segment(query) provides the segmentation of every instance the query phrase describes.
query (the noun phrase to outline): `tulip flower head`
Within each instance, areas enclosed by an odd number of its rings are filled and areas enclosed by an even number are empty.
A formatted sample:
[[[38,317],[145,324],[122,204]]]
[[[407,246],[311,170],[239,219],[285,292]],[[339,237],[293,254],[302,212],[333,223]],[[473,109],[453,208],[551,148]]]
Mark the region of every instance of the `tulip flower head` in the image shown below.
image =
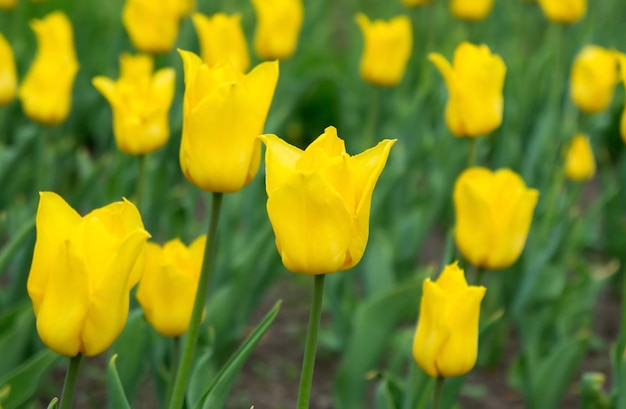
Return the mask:
[[[17,86],[17,74],[13,52],[11,46],[3,35],[0,32],[0,106],[10,103],[15,97]]]
[[[447,85],[449,97],[445,110],[445,118],[449,129],[456,137],[478,137],[492,132],[501,125],[504,101],[502,93],[506,71],[506,67],[501,57],[492,53],[486,45],[477,46],[467,42],[463,42],[456,48],[452,65],[441,54],[431,53],[428,57],[435,65],[441,73]]]
[[[586,13],[587,7],[587,0],[537,0],[544,14],[551,22],[555,23],[568,24],[575,23],[582,19]]]
[[[487,17],[493,8],[494,0],[450,0],[450,9],[453,15],[462,20],[473,21],[477,21],[482,20]]]
[[[362,32],[364,40],[364,49],[360,63],[360,73],[363,80],[374,85],[384,87],[394,86],[402,79],[406,66],[411,54],[412,44],[412,30],[410,21],[407,16],[398,16],[388,21],[380,20],[371,21],[363,13],[356,14],[356,20]]]
[[[175,78],[175,71],[171,68],[164,68],[153,74],[153,62],[152,57],[145,55],[136,55],[125,54],[120,57],[120,77],[117,81],[104,77],[97,77],[93,79],[93,84],[110,103],[113,111],[113,128],[116,142],[118,147],[122,152],[135,155],[146,154],[159,148],[167,142],[169,135],[168,112],[174,96]]]
[[[595,173],[595,161],[592,148],[588,139],[585,135],[577,134],[572,140],[566,155],[565,168],[566,174],[569,179],[573,181],[582,181],[592,179]]]
[[[133,204],[125,200],[97,209],[82,217],[59,196],[51,192],[42,192],[36,216],[37,237],[27,287],[37,320],[37,330],[42,341],[50,349],[62,355],[73,357],[80,353],[86,356],[97,355],[109,347],[120,334],[126,322],[129,308],[129,291],[140,279],[144,266],[145,244],[150,235],[144,230],[140,214]]]
[[[437,280],[433,282],[428,278],[424,281],[418,322],[413,343],[413,353],[415,361],[425,373],[434,378],[460,376],[469,372],[475,364],[477,356],[478,344],[480,305],[486,291],[485,287],[468,285],[464,276],[464,272],[456,262],[446,266]]]
[[[618,53],[618,58],[622,83],[626,89],[626,54]],[[626,144],[626,105],[621,117],[620,127],[620,131],[622,139]]]
[[[292,56],[295,51],[303,21],[304,8],[301,0],[252,0],[252,4],[255,10],[257,18],[257,26],[254,37],[254,45],[255,51],[259,57],[266,60],[281,59],[286,59]]]
[[[190,11],[189,0],[126,0],[122,12],[122,21],[133,45],[137,50],[147,53],[164,53],[170,51],[174,46],[178,33],[180,20],[184,14]]]
[[[508,169],[501,169],[495,172],[481,167],[473,167],[465,170],[456,180],[453,193],[456,221],[454,235],[457,246],[465,258],[475,266],[492,270],[503,269],[513,264],[518,258],[524,248],[539,193],[536,189],[528,189],[520,176]]]
[[[217,13],[210,17],[199,13],[193,13],[192,19],[198,34],[200,44],[202,59],[210,68],[218,64],[228,62],[235,68],[241,72],[246,73],[250,66],[250,60],[248,48],[241,23],[241,14],[234,14],[230,16],[223,13]]]
[[[605,110],[610,104],[612,100],[615,87],[618,82],[618,60],[616,52],[596,46],[586,46],[577,56],[574,62],[571,73],[570,92],[570,96],[579,109],[587,113],[596,113]]]
[[[0,9],[10,10],[15,8],[17,4],[17,0],[0,0]]]
[[[335,127],[328,127],[304,152],[274,135],[266,135],[262,137],[266,147],[266,190],[268,195],[267,210],[276,238],[276,246],[286,268],[293,272],[313,275],[331,273],[351,268],[359,262],[365,249],[368,238],[371,199],[376,182],[385,165],[391,148],[396,140],[384,140],[375,147],[355,156],[346,154],[344,143],[338,136]]]
[[[56,125],[64,121],[70,112],[72,87],[79,66],[75,56],[72,26],[66,15],[61,12],[54,12],[40,20],[32,20],[31,26],[37,38],[38,47],[36,56],[18,91],[24,113],[33,120],[44,125]]]
[[[249,73],[245,75],[227,63],[210,68],[195,53],[179,50],[183,62],[186,88],[183,103],[183,127],[180,154],[181,169],[188,180],[202,190],[214,192],[236,192],[249,183],[256,175],[260,161],[261,143],[257,136],[262,134],[266,118],[271,104],[279,73],[278,61],[261,63]]]

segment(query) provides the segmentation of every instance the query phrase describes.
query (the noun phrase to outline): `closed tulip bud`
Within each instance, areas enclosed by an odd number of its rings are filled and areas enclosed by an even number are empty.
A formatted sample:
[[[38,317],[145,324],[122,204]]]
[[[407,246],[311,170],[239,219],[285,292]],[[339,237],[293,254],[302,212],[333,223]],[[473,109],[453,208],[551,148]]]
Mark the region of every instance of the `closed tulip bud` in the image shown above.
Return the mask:
[[[15,97],[17,86],[17,74],[13,52],[11,46],[3,35],[0,32],[0,105],[4,105],[10,103]]]
[[[377,86],[386,87],[394,86],[402,79],[406,66],[411,54],[412,44],[412,31],[410,19],[405,16],[398,16],[388,21],[380,20],[371,21],[364,14],[360,13],[355,18],[362,32],[364,40],[364,49],[360,63],[360,76],[367,82]]]
[[[171,0],[126,0],[122,12],[122,22],[127,32],[134,47],[142,52],[149,53],[164,53],[169,51],[173,48],[178,34],[180,18],[185,10],[186,4]]]
[[[585,135],[577,134],[571,142],[566,155],[565,169],[567,177],[571,180],[576,181],[582,181],[592,179],[595,173],[595,161],[592,149],[589,140]]]
[[[210,68],[218,64],[227,62],[241,72],[246,73],[250,66],[250,60],[248,48],[241,23],[241,17],[238,13],[231,16],[222,13],[216,13],[211,17],[198,13],[193,13],[192,19],[198,34],[200,44],[202,59]]]
[[[25,114],[34,121],[46,125],[56,125],[64,121],[70,112],[72,87],[79,66],[75,56],[72,27],[68,18],[62,12],[54,12],[40,20],[33,20],[31,26],[37,38],[38,48],[35,58],[19,89],[19,94]]]
[[[17,4],[17,0],[0,0],[0,7],[1,9],[10,10],[15,8]]]
[[[236,192],[249,183],[257,173],[260,161],[261,145],[258,135],[262,134],[266,118],[271,104],[279,73],[278,61],[261,63],[246,75],[226,63],[211,68],[192,52],[179,51],[183,61],[186,88],[183,103],[183,125],[180,158],[181,169],[188,180],[202,190],[214,192]]]
[[[612,100],[615,87],[618,81],[617,58],[616,52],[596,46],[586,46],[577,56],[572,66],[570,82],[570,96],[579,109],[588,113],[596,113],[605,110],[610,104]]]
[[[351,268],[359,262],[365,249],[368,238],[371,199],[376,182],[386,163],[390,149],[396,140],[384,140],[375,147],[355,156],[348,155],[345,150],[344,141],[338,138],[335,127],[329,127],[304,151],[290,145],[274,135],[266,135],[262,137],[266,147],[266,188],[268,196],[267,210],[276,238],[276,246],[286,268],[294,273],[317,274],[331,273]]]
[[[537,0],[545,16],[552,22],[566,24],[575,23],[582,19],[586,13],[587,7],[587,0]]]
[[[188,248],[178,239],[171,240],[162,246],[154,243],[147,243],[146,251],[145,269],[137,290],[137,298],[149,323],[163,336],[181,336],[187,332],[192,312],[202,265],[206,236],[200,236]]]
[[[503,269],[513,264],[518,258],[524,247],[539,193],[536,189],[528,189],[519,175],[508,169],[501,169],[495,172],[481,167],[473,167],[465,170],[456,180],[453,195],[456,218],[456,224],[454,233],[457,246],[465,258],[475,266],[488,269]]]
[[[266,60],[281,59],[286,59],[292,56],[295,51],[303,21],[303,7],[302,0],[251,0],[255,10],[257,18],[257,26],[254,37],[254,45],[255,51],[259,57]]]
[[[487,17],[493,8],[494,0],[451,0],[450,5],[450,9],[453,15],[461,20],[478,21]]]
[[[46,346],[59,354],[71,357],[81,354],[91,356],[101,353],[111,345],[121,332],[126,322],[129,308],[129,291],[139,280],[144,267],[145,244],[149,235],[144,229],[140,214],[133,204],[125,200],[97,209],[82,217],[59,196],[51,192],[42,192],[36,216],[37,237],[27,287],[37,320],[37,330],[41,339]]]
[[[93,79],[93,84],[108,101],[111,105],[113,112],[113,129],[117,146],[122,152],[135,155],[146,154],[159,148],[167,142],[169,135],[168,112],[174,96],[175,78],[175,71],[171,68],[164,68],[153,74],[153,62],[152,57],[145,55],[133,56],[129,54],[125,54],[120,57],[120,77],[117,81],[104,77],[97,77]]]
[[[475,364],[477,356],[478,344],[480,305],[486,291],[485,287],[468,285],[464,276],[464,272],[456,262],[447,266],[435,282],[428,279],[424,281],[418,322],[413,343],[413,355],[416,362],[425,373],[434,378],[460,376],[469,372]]]
[[[490,133],[501,126],[504,102],[502,93],[506,71],[506,66],[499,55],[492,54],[486,45],[477,46],[467,42],[463,42],[456,48],[452,65],[441,55],[436,53],[431,53],[428,57],[435,65],[441,73],[447,85],[449,97],[445,110],[445,118],[449,129],[456,137],[476,137]]]
[[[432,0],[402,0],[403,5],[407,7],[415,7],[423,5],[430,4]]]

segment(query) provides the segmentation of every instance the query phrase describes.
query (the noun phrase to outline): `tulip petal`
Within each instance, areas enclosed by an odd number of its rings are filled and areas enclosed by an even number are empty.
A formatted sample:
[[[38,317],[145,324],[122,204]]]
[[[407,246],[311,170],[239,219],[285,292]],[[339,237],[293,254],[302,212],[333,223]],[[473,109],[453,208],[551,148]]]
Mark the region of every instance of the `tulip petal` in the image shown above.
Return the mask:
[[[100,92],[111,105],[114,106],[118,104],[115,82],[109,78],[102,76],[97,76],[92,79],[92,83],[95,88]]]
[[[446,266],[436,281],[436,283],[443,292],[451,299],[455,299],[461,296],[468,287],[464,272],[458,265],[458,261]]]
[[[168,111],[174,96],[175,88],[175,70],[172,68],[164,68],[157,71],[152,78],[152,88],[158,100],[157,106],[164,107],[166,113]]]
[[[436,67],[439,71],[443,77],[449,90],[454,90],[455,86],[455,75],[454,70],[452,66],[448,60],[442,55],[438,53],[429,53],[428,58]]]
[[[267,116],[272,102],[279,74],[279,65],[278,61],[271,61],[262,63],[258,65],[246,75],[245,80],[248,87],[249,98],[255,101],[254,109],[258,115],[264,118]]]
[[[193,88],[192,85],[196,78],[198,71],[204,62],[202,60],[199,56],[192,52],[179,49],[178,48],[178,52],[181,57],[183,63],[184,83],[187,90]]]
[[[291,145],[275,135],[271,134],[267,134],[260,137],[260,138],[266,146],[265,160],[266,168],[266,189],[268,196],[280,186],[286,183],[296,175],[296,163],[304,152],[296,147]]]

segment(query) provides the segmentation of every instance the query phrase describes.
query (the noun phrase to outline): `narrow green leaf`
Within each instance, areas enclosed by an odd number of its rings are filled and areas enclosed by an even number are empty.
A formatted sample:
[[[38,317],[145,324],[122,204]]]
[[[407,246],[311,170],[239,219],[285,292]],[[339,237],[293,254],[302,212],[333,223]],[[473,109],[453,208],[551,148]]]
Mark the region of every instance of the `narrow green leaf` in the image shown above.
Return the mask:
[[[7,385],[10,387],[10,392],[7,398],[2,404],[4,409],[21,408],[30,399],[35,395],[41,378],[56,362],[60,358],[57,354],[48,349],[44,349],[15,369],[10,373],[0,379],[0,389]]]
[[[57,409],[57,406],[59,401],[57,397],[53,398],[47,407],[47,409]]]
[[[117,409],[129,409],[131,408],[126,397],[115,363],[118,355],[117,354],[112,356],[109,362],[107,371],[108,395],[108,401],[110,402],[110,406]]]

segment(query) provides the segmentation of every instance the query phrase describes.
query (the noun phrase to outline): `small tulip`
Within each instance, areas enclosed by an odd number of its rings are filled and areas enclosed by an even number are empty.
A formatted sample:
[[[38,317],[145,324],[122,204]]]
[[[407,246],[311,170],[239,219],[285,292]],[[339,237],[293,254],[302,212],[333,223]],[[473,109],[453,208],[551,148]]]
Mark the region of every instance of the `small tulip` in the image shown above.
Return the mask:
[[[473,21],[478,21],[487,17],[493,8],[494,0],[451,0],[450,9],[453,15],[462,20]]]
[[[54,12],[40,20],[32,20],[31,26],[37,38],[38,48],[36,56],[18,91],[25,114],[34,121],[46,125],[56,125],[64,121],[70,112],[72,87],[79,66],[75,56],[72,26],[66,15],[61,12]]]
[[[537,0],[545,16],[554,23],[568,24],[575,23],[582,19],[586,13],[587,7],[587,0]]]
[[[97,355],[109,347],[120,334],[126,322],[129,308],[129,291],[139,280],[144,267],[145,244],[149,235],[144,229],[140,214],[133,204],[125,200],[97,209],[82,217],[59,196],[51,192],[42,192],[36,216],[37,237],[27,287],[37,320],[37,330],[42,341],[50,349],[62,355],[73,357],[80,353],[86,356]]]
[[[464,171],[456,180],[453,195],[456,218],[455,241],[460,251],[469,262],[475,266],[488,269],[503,269],[513,264],[518,258],[524,247],[539,193],[536,189],[528,189],[520,176],[508,169],[501,169],[495,172],[479,167],[472,167]]]
[[[206,236],[200,236],[187,248],[178,238],[165,243],[162,247],[154,243],[147,243],[146,250],[145,269],[137,290],[137,298],[149,323],[163,336],[181,336],[187,332],[192,312],[202,265]]]
[[[248,48],[241,23],[241,15],[237,14],[230,16],[223,13],[216,13],[211,17],[198,13],[193,13],[192,19],[199,37],[202,59],[210,68],[218,64],[228,62],[235,68],[241,72],[246,73],[250,66],[250,60]]]
[[[145,55],[133,56],[129,54],[125,54],[120,57],[120,79],[114,81],[106,77],[97,77],[93,79],[93,84],[110,103],[113,111],[113,128],[117,146],[122,152],[135,155],[145,154],[153,151],[164,145],[169,137],[168,112],[174,96],[175,78],[175,71],[171,68],[164,68],[153,74],[153,62],[152,57]]]
[[[254,45],[255,51],[259,57],[266,60],[281,59],[286,59],[292,56],[295,51],[303,21],[303,7],[302,0],[251,0],[255,10],[257,18],[257,26],[254,37]]]
[[[605,110],[610,104],[612,100],[615,87],[618,81],[617,58],[617,54],[613,51],[596,46],[586,46],[577,56],[572,67],[570,85],[570,94],[573,101],[582,111],[589,113],[596,113]]]
[[[245,76],[227,63],[210,68],[195,53],[179,50],[183,63],[186,89],[183,102],[183,125],[180,158],[181,169],[188,180],[202,190],[214,192],[236,192],[249,183],[257,173],[261,154],[261,144],[258,136],[262,134],[266,118],[271,104],[279,73],[278,61],[261,63]]]
[[[567,177],[571,180],[576,181],[582,181],[592,179],[595,173],[595,161],[592,149],[589,140],[585,135],[577,134],[572,141],[566,155],[565,169]]]
[[[428,57],[435,65],[443,76],[447,86],[449,96],[445,111],[445,118],[449,129],[456,137],[476,137],[490,133],[501,125],[504,101],[502,93],[506,71],[506,66],[499,55],[492,54],[486,45],[477,46],[467,42],[463,42],[456,48],[452,66],[441,54],[431,53]]]
[[[472,369],[476,362],[478,345],[480,305],[486,291],[485,287],[468,285],[464,276],[464,272],[456,262],[447,266],[435,282],[428,279],[424,281],[421,301],[419,318],[413,342],[413,353],[415,361],[425,373],[434,378],[443,377],[452,377],[464,375]]]
[[[402,0],[403,5],[407,7],[414,7],[430,4],[432,0]]]
[[[620,69],[621,77],[621,81],[626,89],[626,54],[618,53],[618,58]],[[620,127],[620,131],[622,139],[626,144],[626,105],[621,117]]]
[[[412,31],[410,19],[405,16],[398,16],[388,21],[380,20],[371,21],[364,14],[360,13],[355,18],[362,32],[364,40],[364,49],[360,63],[360,75],[365,81],[377,86],[386,87],[394,86],[402,79],[406,66],[411,54],[412,44]]]
[[[0,9],[10,10],[15,8],[17,4],[17,0],[0,0]]]
[[[359,262],[365,249],[368,238],[371,199],[376,182],[385,165],[390,149],[396,140],[384,140],[375,147],[355,156],[348,155],[345,150],[344,141],[338,138],[335,127],[328,127],[304,152],[273,135],[266,135],[262,137],[266,147],[266,190],[268,195],[267,210],[276,238],[276,246],[286,268],[293,272],[313,275],[331,273],[351,268]]]
[[[14,56],[11,46],[3,35],[0,32],[0,106],[10,103],[15,97],[17,86],[17,75]]]
[[[126,0],[122,12],[122,22],[127,32],[134,47],[142,52],[149,53],[164,53],[170,51],[173,47],[178,34],[180,18],[186,10],[187,5],[178,1],[170,0]]]

